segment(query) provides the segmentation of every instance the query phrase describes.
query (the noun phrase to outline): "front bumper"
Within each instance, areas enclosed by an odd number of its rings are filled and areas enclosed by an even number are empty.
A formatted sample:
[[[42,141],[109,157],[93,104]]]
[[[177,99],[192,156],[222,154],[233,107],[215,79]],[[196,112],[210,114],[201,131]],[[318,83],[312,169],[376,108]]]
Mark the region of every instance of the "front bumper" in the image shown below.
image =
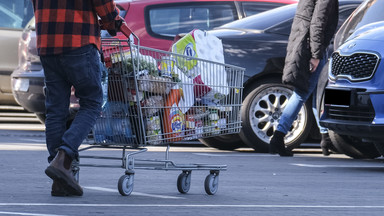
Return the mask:
[[[320,119],[320,125],[340,134],[353,136],[356,137],[368,139],[384,139],[384,124],[383,111],[384,91],[380,90],[369,90],[362,88],[361,89],[344,87],[328,87],[326,89],[324,99],[324,112]]]
[[[381,125],[371,124],[373,123],[351,122],[337,120],[326,118],[320,120],[320,125],[329,129],[330,130],[334,131],[339,134],[347,135],[357,137],[368,139],[383,139],[384,137],[384,125],[380,124]]]

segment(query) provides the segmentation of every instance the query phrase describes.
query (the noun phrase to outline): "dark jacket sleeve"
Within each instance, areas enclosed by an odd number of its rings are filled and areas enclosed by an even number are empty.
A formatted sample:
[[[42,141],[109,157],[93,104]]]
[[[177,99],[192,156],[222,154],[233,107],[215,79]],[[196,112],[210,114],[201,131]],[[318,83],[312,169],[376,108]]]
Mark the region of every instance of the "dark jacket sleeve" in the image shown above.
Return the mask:
[[[329,20],[327,19],[334,19],[339,17],[335,16],[338,12],[338,0],[318,0],[315,7],[311,21],[310,34],[310,41],[311,57],[317,59],[321,59],[323,54],[328,46],[330,42],[330,38],[329,38],[328,34],[334,34],[335,29],[337,25],[337,21]],[[329,23],[333,24],[330,28]]]

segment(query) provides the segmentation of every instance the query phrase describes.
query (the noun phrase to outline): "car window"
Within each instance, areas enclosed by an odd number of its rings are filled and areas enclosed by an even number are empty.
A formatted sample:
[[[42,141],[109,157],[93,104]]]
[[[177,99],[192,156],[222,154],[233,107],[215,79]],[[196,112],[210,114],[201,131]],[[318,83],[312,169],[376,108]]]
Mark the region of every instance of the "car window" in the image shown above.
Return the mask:
[[[276,25],[267,30],[268,32],[278,34],[289,35],[291,30],[292,22],[293,24],[293,20],[292,18],[288,20],[287,20]],[[339,18],[338,25],[337,29],[338,29],[351,13],[356,9],[357,5],[350,5],[343,7],[344,8],[339,11]]]
[[[277,3],[258,2],[241,2],[241,3],[245,17],[260,13],[277,7],[282,6],[285,4]]]
[[[339,12],[339,17],[338,28],[340,28],[340,27],[344,22],[356,8],[349,8],[351,9],[344,10]]]
[[[292,4],[294,5],[290,5],[281,7],[264,12],[248,17],[245,18],[241,20],[235,21],[222,26],[224,28],[236,28],[245,29],[264,30],[272,27],[276,25],[276,23],[281,23],[285,22],[293,17],[295,13],[297,4]]]
[[[13,29],[23,29],[28,22],[33,16],[33,10],[32,3],[31,1],[19,0],[15,0],[11,1],[1,1],[0,4],[0,28]]]
[[[369,0],[363,2],[352,14],[348,19],[341,27],[335,37],[335,48],[339,47],[343,43],[347,40],[347,39],[354,31],[363,26],[371,23],[384,20],[384,14],[382,9],[384,8],[384,1]]]
[[[267,30],[267,32],[278,34],[287,35],[289,35],[291,31],[291,28],[293,21],[292,17],[291,19],[285,21]]]
[[[169,37],[173,37],[180,33],[187,33],[194,29],[209,30],[237,19],[237,15],[234,4],[230,3],[226,4],[214,4],[216,3],[206,4],[200,3],[198,4],[185,4],[163,5],[146,8],[146,24],[149,31],[152,34]]]

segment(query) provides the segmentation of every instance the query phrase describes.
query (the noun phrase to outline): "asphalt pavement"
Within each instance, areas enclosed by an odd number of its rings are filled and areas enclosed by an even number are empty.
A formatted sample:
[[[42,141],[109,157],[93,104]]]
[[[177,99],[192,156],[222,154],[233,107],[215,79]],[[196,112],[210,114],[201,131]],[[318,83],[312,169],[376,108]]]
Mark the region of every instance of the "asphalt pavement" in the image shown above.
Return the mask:
[[[0,171],[1,175],[0,186],[0,215],[32,215],[36,216],[83,215],[179,215],[187,216],[206,215],[311,215],[382,215],[384,211],[384,197],[382,193],[384,166],[382,159],[368,160],[355,160],[339,154],[334,154],[328,157],[322,156],[319,148],[304,148],[296,150],[294,157],[280,157],[276,155],[254,153],[251,149],[244,148],[233,151],[222,151],[201,146],[171,146],[169,158],[177,164],[187,164],[227,165],[227,170],[220,172],[218,192],[214,195],[207,195],[204,189],[204,181],[209,172],[208,170],[192,170],[191,187],[188,193],[184,194],[179,193],[176,184],[180,171],[150,170],[135,169],[134,187],[131,196],[120,196],[117,187],[118,179],[125,173],[123,168],[80,167],[80,183],[84,190],[83,197],[52,197],[50,193],[52,181],[43,173],[47,165],[47,154],[44,142],[45,137],[43,131],[0,130]],[[135,159],[164,159],[166,147],[148,147],[148,151],[135,155]],[[98,149],[83,151],[81,155],[120,157],[123,152],[119,149],[111,150]],[[80,163],[92,163],[96,165],[120,165],[122,160],[96,160],[83,158]],[[89,143],[82,146],[87,147]]]

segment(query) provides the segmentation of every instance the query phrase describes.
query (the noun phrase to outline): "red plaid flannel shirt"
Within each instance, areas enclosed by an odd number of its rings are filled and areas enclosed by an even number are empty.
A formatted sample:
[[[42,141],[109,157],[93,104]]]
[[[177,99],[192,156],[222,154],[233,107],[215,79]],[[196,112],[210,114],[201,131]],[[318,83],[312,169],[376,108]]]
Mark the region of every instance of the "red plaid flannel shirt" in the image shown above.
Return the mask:
[[[100,33],[100,27],[98,21],[98,16],[100,17],[105,26],[114,26],[114,21],[119,12],[113,0],[32,0],[34,6],[37,38],[37,44],[39,55],[52,55],[59,54],[90,44],[95,44],[100,49],[101,44]]]

